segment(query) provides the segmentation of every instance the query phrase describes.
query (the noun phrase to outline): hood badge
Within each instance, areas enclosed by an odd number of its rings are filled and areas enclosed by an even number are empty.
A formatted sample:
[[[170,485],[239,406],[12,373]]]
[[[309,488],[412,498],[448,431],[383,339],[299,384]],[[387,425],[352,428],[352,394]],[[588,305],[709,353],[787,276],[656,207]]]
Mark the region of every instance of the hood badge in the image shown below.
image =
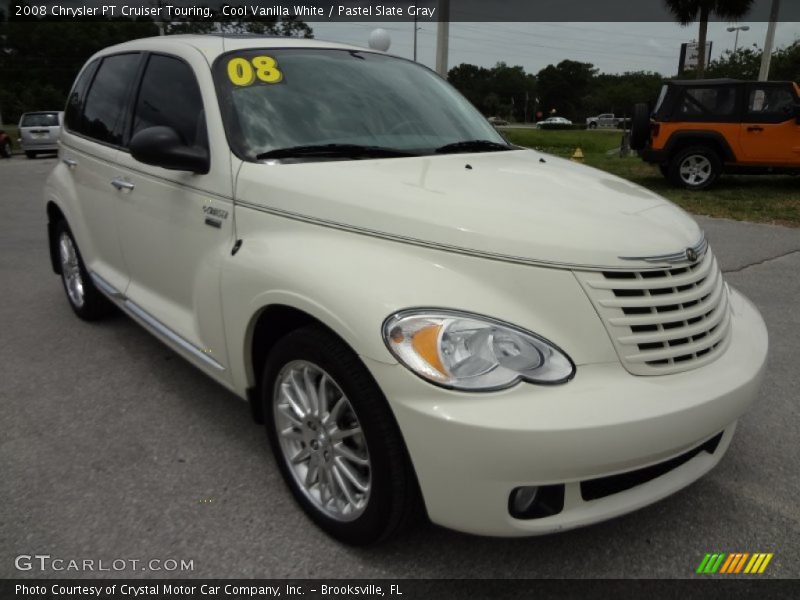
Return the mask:
[[[642,261],[650,263],[668,263],[672,264],[677,263],[688,262],[692,264],[696,262],[704,256],[708,248],[708,243],[703,234],[698,242],[694,245],[678,252],[667,254],[652,256],[620,256],[619,258],[623,260]]]

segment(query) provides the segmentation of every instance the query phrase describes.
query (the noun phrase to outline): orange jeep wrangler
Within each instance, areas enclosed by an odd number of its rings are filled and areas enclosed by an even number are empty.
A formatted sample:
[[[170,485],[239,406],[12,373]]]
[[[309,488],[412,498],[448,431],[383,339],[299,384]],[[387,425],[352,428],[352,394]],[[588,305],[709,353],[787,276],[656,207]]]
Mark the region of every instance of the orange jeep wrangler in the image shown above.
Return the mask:
[[[658,165],[663,175],[674,184],[693,190],[701,190],[710,187],[722,173],[773,174],[783,173],[800,174],[800,86],[792,82],[750,82],[734,80],[694,80],[690,81],[671,81],[664,84],[652,114],[647,103],[634,106],[630,144],[646,162]]]

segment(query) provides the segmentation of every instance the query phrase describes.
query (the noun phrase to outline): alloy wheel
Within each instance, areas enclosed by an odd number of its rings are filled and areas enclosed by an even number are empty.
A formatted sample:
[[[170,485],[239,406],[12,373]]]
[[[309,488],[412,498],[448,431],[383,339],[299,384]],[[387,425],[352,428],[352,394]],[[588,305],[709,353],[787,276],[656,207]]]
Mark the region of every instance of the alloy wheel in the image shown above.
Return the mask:
[[[682,181],[686,184],[694,187],[702,185],[707,182],[712,175],[712,166],[711,162],[706,156],[693,154],[686,157],[680,164],[679,173]]]
[[[364,511],[369,500],[372,478],[371,462],[361,425],[351,403],[340,387],[329,374],[312,362],[296,360],[285,365],[276,378],[273,396],[273,409],[276,431],[281,452],[290,472],[303,494],[325,515],[338,521],[351,521],[357,519]]]
[[[59,238],[59,255],[62,275],[69,298],[75,307],[80,308],[84,305],[84,287],[77,250],[70,236],[64,231]]]

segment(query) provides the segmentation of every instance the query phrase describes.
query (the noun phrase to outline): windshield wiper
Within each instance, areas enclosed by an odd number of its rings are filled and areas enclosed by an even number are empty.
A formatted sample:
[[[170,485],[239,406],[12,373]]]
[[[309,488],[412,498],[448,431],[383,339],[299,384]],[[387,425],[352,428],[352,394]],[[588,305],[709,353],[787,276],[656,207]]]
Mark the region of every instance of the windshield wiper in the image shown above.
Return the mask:
[[[470,140],[457,142],[445,145],[440,147],[435,150],[436,153],[455,153],[464,152],[487,151],[505,151],[513,149],[510,145],[489,140],[477,140]]]
[[[329,143],[331,144],[307,145],[302,145],[272,150],[256,155],[257,160],[273,158],[326,157],[406,157],[417,156],[414,153],[397,149],[385,147],[353,144]]]

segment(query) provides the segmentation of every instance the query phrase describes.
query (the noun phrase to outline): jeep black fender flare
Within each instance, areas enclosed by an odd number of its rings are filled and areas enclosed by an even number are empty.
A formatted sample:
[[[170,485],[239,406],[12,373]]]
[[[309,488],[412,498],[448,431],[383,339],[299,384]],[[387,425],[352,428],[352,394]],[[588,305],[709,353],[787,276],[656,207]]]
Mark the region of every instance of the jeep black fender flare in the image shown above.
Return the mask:
[[[689,146],[708,146],[718,151],[723,162],[735,162],[737,159],[733,150],[724,136],[718,132],[703,130],[682,130],[672,134],[664,146],[664,154],[669,157],[679,150]]]

